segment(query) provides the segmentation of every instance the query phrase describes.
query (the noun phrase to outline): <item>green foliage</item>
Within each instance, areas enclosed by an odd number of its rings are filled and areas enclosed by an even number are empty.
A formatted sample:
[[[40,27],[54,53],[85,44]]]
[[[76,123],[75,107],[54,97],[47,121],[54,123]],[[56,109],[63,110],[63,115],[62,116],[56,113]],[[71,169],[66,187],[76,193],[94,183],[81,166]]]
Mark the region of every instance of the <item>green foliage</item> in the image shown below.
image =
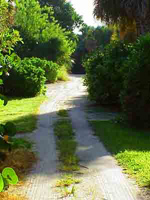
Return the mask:
[[[67,110],[63,109],[62,109],[58,111],[57,114],[58,116],[63,117],[68,117],[68,113]]]
[[[148,34],[145,36],[140,37],[134,45],[130,54],[127,60],[124,65],[124,88],[121,94],[121,101],[124,113],[126,114],[127,119],[130,124],[140,127],[139,126],[143,128],[150,127],[150,95],[150,84],[149,80],[150,72],[150,34]]]
[[[65,66],[61,66],[58,71],[57,78],[59,80],[64,81],[68,81],[69,79],[68,75],[68,71]]]
[[[149,46],[150,48],[150,34],[141,37],[133,44],[126,44],[119,41],[113,42],[106,46],[103,51],[96,51],[89,57],[85,60],[84,64],[86,71],[85,84],[88,88],[89,95],[90,99],[94,100],[99,103],[106,104],[121,104],[123,113],[122,119],[137,127],[144,128],[150,127],[150,106],[149,108],[150,100],[149,101],[150,93],[150,83],[149,81],[150,69],[149,65],[150,61],[149,54],[150,56]]]
[[[12,149],[27,149],[31,150],[33,143],[27,139],[25,138],[11,138],[11,143]]]
[[[22,60],[21,60],[18,65],[14,65],[12,69],[9,71],[10,75],[4,77],[4,87],[5,93],[11,95],[15,96],[30,97],[35,96],[37,95],[45,92],[45,87],[44,85],[46,80],[44,71],[41,67],[37,67],[34,63],[32,59],[26,58]]]
[[[22,41],[20,37],[19,32],[13,29],[12,29],[14,13],[14,8],[11,3],[4,0],[1,0],[0,3],[0,75],[1,77],[3,73],[7,74],[7,72],[11,66],[11,63],[15,61],[16,57],[16,56],[13,52],[12,54],[13,49],[15,46],[19,41]],[[7,101],[6,97],[0,94],[0,99],[4,101],[4,105],[8,104],[7,103]],[[0,77],[0,85],[4,84],[3,83],[2,79]]]
[[[53,15],[53,11],[51,7],[49,7],[45,6],[41,8],[39,3],[35,0],[21,0],[16,3],[17,7],[16,18],[15,17],[16,28],[19,30],[24,42],[24,45],[18,45],[16,49],[16,50],[18,54],[21,58],[28,57],[33,57],[31,56],[42,58],[53,61],[60,65],[66,64],[70,65],[70,57],[74,50],[75,46],[75,42],[70,40],[68,36],[69,36],[70,32],[67,32],[63,29],[61,27],[54,18]]]
[[[78,162],[79,161],[77,156],[75,155],[77,144],[75,140],[74,142],[74,134],[70,120],[66,119],[63,119],[63,116],[62,119],[58,121],[54,124],[54,132],[57,137],[57,147],[59,150],[59,156],[61,163],[62,161],[61,170],[66,171],[72,171],[77,170],[79,169]]]
[[[13,123],[9,122],[5,123],[7,124],[0,124],[0,148],[2,148],[6,149],[11,150],[11,146],[12,146],[11,142],[11,138],[16,135],[16,127]]]
[[[84,83],[87,87],[88,92],[89,96],[90,99],[93,100],[99,101],[99,98],[103,98],[101,96],[101,91],[99,89],[100,83],[99,85],[100,78],[99,69],[102,65],[103,67],[103,59],[104,55],[101,51],[97,51],[93,53],[92,54],[92,55],[85,60],[83,64],[84,68],[85,66],[86,73],[84,81]]]
[[[0,52],[4,52],[5,54],[10,52],[17,43],[19,41],[21,41],[21,39],[18,31],[12,29],[13,22],[14,10],[13,5],[12,7],[11,2],[8,2],[4,0],[1,0],[0,3]]]
[[[53,83],[56,81],[57,81],[58,77],[58,73],[60,66],[57,64],[51,61],[47,61],[47,63],[44,69],[45,71],[45,75],[48,82]]]
[[[58,138],[59,140],[67,138],[65,139],[72,139],[74,134],[74,132],[72,130],[72,126],[69,120],[61,120],[57,122],[56,121],[55,129],[54,127],[55,134]]]
[[[72,71],[75,73],[82,73],[85,71],[82,64],[82,61],[86,55],[97,48],[101,48],[102,49],[109,43],[111,38],[112,32],[109,28],[105,27],[97,27],[97,28],[90,26],[84,25],[82,29],[81,28],[82,35],[78,35],[79,40],[78,43],[76,50],[74,54],[74,57],[75,63]]]
[[[129,52],[128,48],[129,47],[122,42],[120,42],[114,41],[105,47],[104,51],[98,50],[91,55],[91,57],[87,58],[84,64],[86,70],[85,83],[85,84],[88,88],[89,95],[90,99],[94,100],[99,103],[106,104],[114,104],[119,103],[120,100],[119,95],[123,87],[123,74],[121,70],[123,64],[127,57]]]
[[[43,69],[45,73],[44,72],[44,76],[45,76],[47,81],[51,83],[55,82],[56,80],[57,82],[58,71],[60,67],[59,65],[51,61],[49,61],[47,60],[34,57],[30,58],[25,58],[25,60],[26,64],[30,64],[34,66],[38,69],[38,68],[41,69],[39,68]]]
[[[58,1],[52,0],[39,0],[41,6],[49,6],[53,8],[54,12],[54,16],[57,21],[61,26],[62,28],[72,32],[75,28],[79,28],[83,23],[82,17],[79,15],[77,13],[73,7],[70,2],[66,2],[65,0],[56,0]]]
[[[6,167],[8,168],[4,168],[2,172],[2,174],[0,174],[0,192],[2,192],[5,186],[8,186],[10,184],[14,185],[18,183],[18,177],[15,172],[12,168]]]

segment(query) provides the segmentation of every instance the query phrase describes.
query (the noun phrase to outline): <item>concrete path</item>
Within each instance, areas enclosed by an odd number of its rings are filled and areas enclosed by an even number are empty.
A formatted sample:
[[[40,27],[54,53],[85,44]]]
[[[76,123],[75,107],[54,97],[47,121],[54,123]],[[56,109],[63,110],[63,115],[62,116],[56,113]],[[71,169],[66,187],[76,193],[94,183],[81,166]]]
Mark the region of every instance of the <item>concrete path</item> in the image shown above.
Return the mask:
[[[117,166],[116,162],[112,156],[107,152],[102,143],[94,136],[91,128],[88,123],[84,110],[88,102],[86,98],[87,96],[86,89],[83,85],[82,77],[78,76],[71,76],[71,81],[66,83],[57,83],[53,85],[48,85],[47,95],[49,100],[41,106],[37,130],[28,136],[36,143],[35,150],[37,152],[40,159],[28,177],[27,182],[28,182],[27,186],[22,188],[22,194],[26,195],[31,200],[53,200],[60,199],[60,196],[54,187],[56,180],[60,179],[60,174],[57,170],[57,165],[58,161],[55,142],[52,125],[57,118],[56,113],[60,108],[65,108],[71,110],[69,112],[76,135],[76,139],[78,143],[77,153],[80,159],[81,170],[79,176],[82,180],[76,189],[76,197],[68,197],[62,199],[68,200],[72,199],[85,200],[140,200],[142,199],[139,194],[140,191],[133,181],[129,180],[122,172],[121,168]]]
[[[85,108],[88,103],[86,96],[86,88],[82,85],[82,81],[80,79],[80,85],[80,89],[78,92],[74,92],[74,95],[71,101],[74,105],[70,112],[71,117],[73,126],[76,133],[76,139],[78,143],[78,147],[77,154],[81,160],[80,164],[88,168],[83,170],[83,185],[91,183],[94,187],[95,196],[95,200],[99,200],[100,198],[99,192],[101,193],[102,199],[109,200],[137,200],[142,199],[140,192],[134,181],[129,180],[122,172],[122,170],[117,164],[115,160],[105,148],[98,138],[94,136],[93,131],[90,126],[86,118],[85,112]],[[112,118],[117,114],[113,113],[107,114],[102,113],[96,118],[102,120],[107,120]],[[88,118],[91,120],[91,113]],[[95,117],[93,114],[93,120]]]

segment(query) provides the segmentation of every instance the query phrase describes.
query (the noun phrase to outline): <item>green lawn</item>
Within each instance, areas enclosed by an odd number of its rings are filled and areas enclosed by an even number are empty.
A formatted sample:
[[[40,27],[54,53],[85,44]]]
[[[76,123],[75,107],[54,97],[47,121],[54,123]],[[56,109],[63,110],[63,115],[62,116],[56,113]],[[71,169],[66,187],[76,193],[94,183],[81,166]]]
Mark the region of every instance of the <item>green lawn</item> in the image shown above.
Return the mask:
[[[36,115],[40,105],[46,98],[45,96],[36,96],[38,97],[28,98],[17,98],[9,99],[8,103],[6,106],[2,106],[2,102],[0,108],[0,123],[4,123],[8,121],[14,122],[16,124],[17,128],[17,132],[24,132],[22,133],[28,132],[32,132],[36,127],[37,117]]]
[[[110,121],[92,121],[91,123],[96,135],[99,137],[106,147],[115,157],[120,165],[124,168],[126,173],[130,174],[132,177],[136,178],[137,182],[140,186],[146,186],[150,187],[150,131],[137,131],[137,130],[121,126]]]

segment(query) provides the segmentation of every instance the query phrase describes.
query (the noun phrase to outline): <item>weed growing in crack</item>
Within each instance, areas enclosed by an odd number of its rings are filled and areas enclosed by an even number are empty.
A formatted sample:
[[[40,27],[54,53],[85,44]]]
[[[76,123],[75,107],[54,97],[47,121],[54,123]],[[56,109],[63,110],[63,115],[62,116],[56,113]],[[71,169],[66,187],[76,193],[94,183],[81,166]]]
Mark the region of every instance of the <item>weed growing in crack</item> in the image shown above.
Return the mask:
[[[77,143],[74,139],[74,133],[72,127],[71,121],[68,119],[66,119],[62,118],[68,116],[68,114],[66,110],[60,110],[59,112],[58,110],[58,115],[61,116],[62,119],[57,121],[54,125],[54,132],[57,138],[57,143],[56,141],[58,152],[59,150],[59,159],[61,162],[59,169],[62,171],[68,172],[77,171],[79,170],[79,160],[76,154]],[[60,190],[62,198],[69,196],[75,196],[75,190],[76,192],[75,184],[81,183],[80,182],[80,180],[76,178],[71,174],[64,174],[61,179],[57,181],[56,186],[56,187],[60,188]]]
[[[57,187],[68,187],[72,185],[73,184],[77,184],[81,182],[81,180],[76,178],[71,174],[67,174],[63,175],[61,179],[57,181],[56,186]]]

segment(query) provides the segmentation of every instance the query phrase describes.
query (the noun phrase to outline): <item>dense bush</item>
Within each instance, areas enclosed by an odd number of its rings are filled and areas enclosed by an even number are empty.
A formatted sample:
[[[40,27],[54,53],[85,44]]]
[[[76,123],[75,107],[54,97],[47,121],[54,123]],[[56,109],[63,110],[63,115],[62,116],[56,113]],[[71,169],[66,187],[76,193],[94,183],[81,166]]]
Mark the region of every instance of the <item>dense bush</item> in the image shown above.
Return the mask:
[[[134,45],[132,50],[127,60],[124,65],[125,70],[124,77],[124,88],[121,94],[121,99],[123,110],[130,124],[143,127],[150,127],[150,34],[148,34],[148,35],[140,37]]]
[[[12,66],[14,67],[9,71],[10,76],[5,76],[3,77],[4,81],[4,92],[9,95],[17,96],[28,97],[35,96],[41,93],[44,93],[45,89],[45,87],[44,85],[46,80],[45,75],[45,71],[40,67],[39,67],[33,63],[33,59],[30,59],[26,58],[22,60],[16,65]]]
[[[99,51],[98,51],[84,62],[84,64],[86,71],[85,83],[88,87],[88,89],[89,95],[91,99],[103,104],[114,104],[119,103],[120,98],[119,97],[120,91],[122,90],[123,84],[123,75],[121,69],[122,66],[128,55],[128,46],[126,45],[122,42],[113,42],[108,45],[105,48],[103,52]]]
[[[104,54],[102,52],[98,51],[95,51],[88,59],[87,57],[85,61],[84,59],[83,66],[85,67],[86,73],[84,81],[84,83],[87,87],[88,93],[89,93],[89,97],[91,100],[100,101],[103,97],[101,95],[100,82],[101,82],[100,78],[101,74],[99,69],[102,68],[103,64],[103,60]]]
[[[51,61],[49,61],[42,59],[34,57],[30,58],[27,58],[25,59],[28,64],[28,62],[30,63],[34,66],[36,66],[36,68],[41,68],[43,69],[45,73],[44,75],[46,78],[47,82],[53,83],[53,82],[57,81],[58,71],[60,67],[59,65]]]

